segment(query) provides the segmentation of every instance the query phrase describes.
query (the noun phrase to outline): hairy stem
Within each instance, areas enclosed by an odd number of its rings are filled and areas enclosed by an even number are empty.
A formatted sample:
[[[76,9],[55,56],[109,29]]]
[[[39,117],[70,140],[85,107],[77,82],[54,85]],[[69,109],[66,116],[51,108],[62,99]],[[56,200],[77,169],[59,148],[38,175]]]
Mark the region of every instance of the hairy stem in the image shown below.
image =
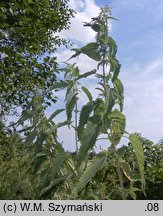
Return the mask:
[[[105,64],[104,61],[102,66],[103,74],[103,80],[104,90],[104,94],[105,100],[107,96],[106,89],[106,80],[105,76],[106,76],[105,68]]]
[[[112,148],[115,154],[116,160],[116,171],[118,176],[120,187],[122,190],[122,199],[125,200],[124,187],[124,183],[121,170],[119,160],[119,155],[118,157],[117,152],[115,147],[114,144]]]
[[[77,153],[79,149],[78,148],[78,139],[77,132],[78,118],[78,108],[77,103],[76,101],[75,110],[75,143],[76,147],[76,151]]]

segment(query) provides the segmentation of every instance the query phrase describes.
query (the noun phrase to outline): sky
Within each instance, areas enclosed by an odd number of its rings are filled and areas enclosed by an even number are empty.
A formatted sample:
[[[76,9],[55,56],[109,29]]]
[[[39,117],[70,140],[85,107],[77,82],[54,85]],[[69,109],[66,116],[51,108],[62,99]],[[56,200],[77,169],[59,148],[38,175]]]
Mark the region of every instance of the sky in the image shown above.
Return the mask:
[[[124,112],[127,122],[126,130],[130,133],[135,132],[141,133],[143,137],[145,137],[157,143],[163,136],[163,98],[162,94],[163,90],[163,0],[108,0],[70,0],[70,7],[77,11],[76,17],[71,20],[71,28],[67,31],[62,31],[59,35],[74,42],[74,47],[80,47],[94,40],[95,34],[92,30],[83,26],[83,22],[89,22],[92,17],[96,17],[99,13],[99,9],[107,4],[111,7],[113,17],[119,20],[117,21],[112,21],[110,33],[116,42],[118,47],[117,57],[121,64],[120,78],[124,86],[125,90]],[[59,136],[64,143],[64,147],[68,150],[74,149],[74,133],[66,128],[62,128],[59,132]],[[85,72],[96,67],[95,62],[83,55],[80,56],[77,62],[81,71]],[[68,59],[72,55],[72,51],[68,49],[58,51],[58,61],[62,62]],[[96,98],[93,81],[88,80],[87,86],[93,93]],[[86,103],[86,99],[81,97],[83,104]]]

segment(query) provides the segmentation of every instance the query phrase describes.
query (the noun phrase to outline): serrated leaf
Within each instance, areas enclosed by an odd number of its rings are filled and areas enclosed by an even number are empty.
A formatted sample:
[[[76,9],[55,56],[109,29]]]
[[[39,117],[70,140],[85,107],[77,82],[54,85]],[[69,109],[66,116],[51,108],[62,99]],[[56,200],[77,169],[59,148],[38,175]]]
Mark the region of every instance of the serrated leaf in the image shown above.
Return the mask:
[[[82,108],[80,114],[79,123],[77,133],[78,131],[78,136],[79,140],[80,140],[83,133],[84,128],[88,120],[90,115],[93,110],[94,106],[93,107],[94,103],[92,102],[93,101],[89,102],[84,106]]]
[[[51,170],[51,177],[52,179],[55,178],[56,173],[59,171],[62,165],[67,158],[67,155],[64,153],[62,153],[58,155],[56,159],[54,159],[53,164]]]
[[[90,71],[80,75],[75,79],[76,81],[80,79],[85,78],[96,73],[96,70],[92,70]]]
[[[99,98],[97,98],[94,103],[94,112],[95,114],[103,116],[104,112],[105,114],[106,108],[106,107],[103,99]]]
[[[139,135],[134,134],[130,134],[129,139],[132,145],[135,152],[135,153],[137,160],[139,168],[140,175],[141,177],[142,184],[143,186],[145,181],[144,178],[144,155],[142,143],[139,137],[137,136]]]
[[[57,130],[59,128],[69,124],[69,122],[67,121],[63,121],[65,122],[61,122],[57,124],[55,124],[50,128],[49,133],[50,133]]]
[[[117,145],[122,137],[125,131],[126,120],[124,115],[117,109],[116,109],[110,113],[111,124],[110,129],[111,127],[112,135],[110,137],[111,142],[115,144],[113,145]]]
[[[77,184],[73,190],[73,194],[77,194],[78,192],[84,188],[91,179],[93,177],[94,177],[98,170],[102,168],[104,165],[107,159],[107,157],[103,155],[100,155],[100,157],[98,156],[93,158],[93,159],[89,161],[86,169],[84,173]]]
[[[41,175],[42,175],[41,182],[40,184],[41,188],[47,188],[51,185],[49,185],[50,182],[54,182],[56,180],[54,180],[56,176],[57,173],[60,172],[61,168],[63,164],[67,158],[66,152],[65,154],[64,152],[59,154],[58,154],[54,160],[53,160],[51,164],[52,164],[51,166],[47,166],[43,171]]]
[[[82,89],[83,91],[87,96],[90,102],[91,101],[93,100],[92,96],[90,92],[87,88],[83,86]]]
[[[98,44],[96,43],[90,43],[85,46],[81,48],[83,54],[85,54],[92,59],[96,61],[100,61],[101,57],[99,52],[98,49]]]
[[[35,164],[33,170],[34,168],[34,173],[37,173],[39,169],[45,160],[46,160],[47,156],[45,154],[41,153],[37,153],[34,159],[35,160],[36,160]]]
[[[66,109],[59,109],[55,111],[54,111],[49,118],[48,121],[52,121],[52,119],[60,113]]]
[[[113,83],[114,83],[115,86],[118,93],[121,94],[124,92],[124,88],[122,83],[118,78],[116,79],[115,79]]]
[[[123,85],[121,81],[119,79],[115,79],[113,83],[114,84],[114,88],[117,94],[118,100],[119,98],[119,103],[121,111],[123,110],[123,104],[124,94],[123,96],[124,90]]]
[[[117,98],[117,96],[115,90],[112,88],[110,88],[107,94],[107,101],[108,107],[107,108],[106,115],[110,115],[108,114],[110,113],[112,109],[115,104],[115,102]]]
[[[117,80],[120,71],[121,65],[117,59],[113,58],[111,58],[109,62],[110,62],[110,71],[114,72],[113,73],[113,78],[112,81],[113,79],[113,83],[116,78]]]
[[[102,125],[101,116],[99,115],[95,115],[92,117],[90,117],[85,129],[84,129],[82,134],[80,138],[81,147],[80,147],[78,155],[78,161],[77,165],[79,166],[82,161],[86,156],[89,150],[92,149],[96,142],[96,140],[98,136]]]
[[[112,57],[116,57],[115,56],[117,52],[117,47],[116,43],[113,39],[112,37],[108,37],[108,43],[109,49],[109,53]]]
[[[77,95],[76,91],[72,88],[71,89],[69,92],[66,96],[66,108],[67,120],[70,121],[71,121],[72,116],[72,112],[74,108],[76,103],[77,103]]]
[[[101,57],[99,52],[98,51],[98,44],[94,42],[90,43],[80,49],[71,49],[76,52],[75,54],[70,57],[70,59],[78,56],[82,53],[83,54],[85,54],[92,59],[96,61],[100,61]]]
[[[40,198],[43,196],[48,195],[54,188],[54,187],[67,179],[67,176],[63,176],[63,177],[56,179],[49,184],[51,185],[49,185],[42,190],[40,194]]]
[[[42,150],[42,147],[43,143],[46,139],[48,135],[49,134],[45,133],[41,132],[37,137],[37,139],[35,143],[35,152],[38,153]]]
[[[67,87],[67,83],[63,81],[59,81],[61,82],[57,82],[51,86],[50,85],[50,90],[54,90],[57,89],[55,90],[59,89],[63,89]]]

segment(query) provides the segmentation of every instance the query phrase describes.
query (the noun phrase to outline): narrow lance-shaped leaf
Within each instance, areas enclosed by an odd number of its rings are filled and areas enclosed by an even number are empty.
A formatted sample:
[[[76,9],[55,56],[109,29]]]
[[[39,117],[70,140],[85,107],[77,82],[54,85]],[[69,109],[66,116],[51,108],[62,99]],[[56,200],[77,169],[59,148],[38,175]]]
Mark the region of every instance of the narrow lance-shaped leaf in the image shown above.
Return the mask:
[[[143,185],[145,180],[144,179],[144,154],[142,144],[140,139],[136,134],[132,134],[129,136],[129,140],[130,140],[134,150],[135,150],[135,152],[139,168],[141,178],[142,184]]]
[[[76,81],[80,79],[85,78],[96,73],[96,70],[92,70],[90,71],[80,75],[75,79]]]
[[[34,156],[35,163],[33,168],[34,170],[34,174],[37,173],[44,161],[46,160],[47,156],[43,153],[37,153],[35,157]]]
[[[43,194],[53,188],[51,186],[54,185],[59,182],[57,178],[56,180],[56,175],[59,171],[60,173],[61,168],[63,164],[67,158],[67,155],[65,153],[61,153],[59,154],[58,154],[56,158],[54,160],[53,159],[52,166],[45,168],[46,172],[44,173],[44,171],[43,172],[44,174],[43,177],[41,180],[41,188],[44,188],[42,192],[41,191],[42,196]],[[51,182],[51,184],[49,185],[48,186],[49,182]],[[55,184],[52,184],[53,183]]]
[[[92,102],[93,101],[89,102],[84,106],[82,108],[80,115],[78,129],[77,129],[79,141],[81,139],[84,129],[84,128],[87,123],[91,113],[93,111],[94,105],[93,107],[94,103]]]
[[[82,89],[83,91],[87,96],[90,102],[91,101],[93,100],[92,96],[90,92],[87,88],[83,86]]]
[[[113,83],[114,85],[115,91],[116,91],[119,102],[119,105],[122,112],[123,109],[123,101],[124,97],[123,92],[124,94],[124,89],[122,84],[120,80],[119,79],[115,79]]]
[[[59,81],[61,82],[57,82],[53,84],[53,85],[49,87],[50,90],[54,90],[63,89],[67,87],[67,83],[63,81]]]
[[[45,141],[48,136],[48,134],[43,132],[41,132],[37,137],[37,139],[35,143],[35,152],[38,153],[42,150],[42,146],[44,141]]]
[[[93,115],[95,116],[91,117],[90,118],[85,129],[84,130],[80,139],[81,146],[79,150],[78,157],[78,161],[77,165],[79,166],[82,161],[86,156],[89,150],[93,148],[96,142],[96,140],[99,134],[102,124],[101,120],[101,116],[99,115]]]
[[[51,182],[50,185],[49,185],[42,190],[40,194],[40,198],[41,198],[46,195],[50,194],[53,189],[59,184],[63,183],[68,177],[67,175],[65,176],[64,176],[60,178],[58,178]]]
[[[67,158],[67,155],[64,153],[62,153],[58,155],[56,159],[54,159],[51,171],[51,178],[54,179],[56,174],[60,169],[64,162]]]
[[[106,115],[108,115],[111,111],[113,107],[114,106],[116,101],[116,97],[117,97],[114,89],[112,88],[110,88],[107,93],[107,101],[108,107],[107,108]]]
[[[67,95],[66,98],[66,108],[67,120],[70,121],[71,121],[72,114],[73,108],[74,110],[75,105],[77,102],[77,95],[76,91],[72,88],[71,89]]]
[[[112,81],[113,81],[118,78],[119,73],[120,71],[121,65],[118,60],[114,58],[110,58],[109,61],[110,59],[109,63],[110,61],[110,71],[114,72],[113,73],[113,77]]]
[[[73,194],[76,194],[77,193],[85,187],[87,183],[91,180],[92,176],[93,178],[99,169],[100,170],[104,165],[107,159],[107,157],[103,155],[102,154],[99,158],[99,156],[94,158],[88,162],[87,168],[86,169],[84,173],[81,178],[77,184],[74,188],[73,190]]]
[[[113,39],[112,37],[108,37],[108,44],[110,49],[109,52],[112,57],[115,57],[117,51],[117,47],[116,43]]]
[[[52,119],[60,113],[66,109],[59,109],[55,111],[54,111],[49,118],[48,121],[52,121]]]

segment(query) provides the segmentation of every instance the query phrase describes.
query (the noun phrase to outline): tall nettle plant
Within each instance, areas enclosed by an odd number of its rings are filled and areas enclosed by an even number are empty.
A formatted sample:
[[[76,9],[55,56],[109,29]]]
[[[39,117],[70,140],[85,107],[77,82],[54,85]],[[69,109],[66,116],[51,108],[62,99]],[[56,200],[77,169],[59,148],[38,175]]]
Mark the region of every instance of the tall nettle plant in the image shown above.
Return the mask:
[[[80,111],[79,122],[75,129],[77,131],[78,139],[80,146],[77,156],[77,167],[79,168],[82,163],[89,153],[93,148],[98,140],[101,139],[101,135],[105,135],[104,139],[108,140],[108,150],[106,155],[102,154],[95,157],[87,163],[84,174],[81,176],[79,181],[73,190],[73,194],[77,194],[90,180],[96,173],[108,160],[112,160],[116,170],[119,181],[119,186],[121,193],[122,199],[126,199],[127,195],[123,180],[123,173],[127,175],[128,169],[121,160],[120,154],[118,153],[117,146],[120,142],[122,137],[124,136],[128,138],[132,144],[136,155],[139,169],[140,179],[142,186],[142,190],[144,187],[144,161],[142,144],[138,136],[134,134],[128,134],[125,130],[126,120],[123,112],[124,88],[119,76],[121,66],[116,57],[117,49],[116,43],[109,33],[109,24],[110,20],[114,19],[111,15],[110,8],[107,6],[102,8],[99,16],[92,18],[90,23],[83,24],[96,32],[96,40],[79,49],[72,49],[76,53],[70,57],[74,58],[82,54],[84,54],[97,62],[97,69],[95,75],[98,81],[99,87],[96,88],[99,93],[98,97],[94,101],[90,91],[86,87],[82,87],[82,89],[86,94],[88,98],[88,103],[83,106]],[[68,120],[72,119],[70,113],[75,109],[75,105],[77,102],[77,89],[73,87],[72,83],[77,83],[72,81],[68,88],[68,93],[67,95],[71,93],[71,97],[66,97],[68,106],[67,107]],[[77,77],[73,80],[77,80],[80,75],[75,73]]]

